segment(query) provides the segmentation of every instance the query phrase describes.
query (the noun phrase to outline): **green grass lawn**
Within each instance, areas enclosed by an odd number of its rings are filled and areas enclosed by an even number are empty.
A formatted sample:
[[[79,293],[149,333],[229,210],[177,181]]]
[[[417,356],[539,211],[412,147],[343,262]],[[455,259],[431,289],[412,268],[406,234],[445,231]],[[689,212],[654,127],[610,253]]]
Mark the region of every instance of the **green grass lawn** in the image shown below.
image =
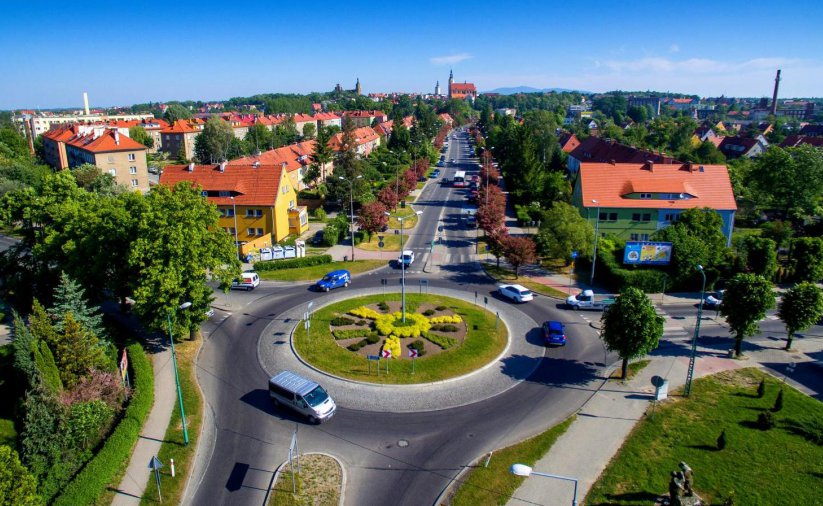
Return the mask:
[[[571,417],[560,424],[553,427],[547,431],[523,442],[494,452],[487,468],[482,466],[485,462],[484,458],[463,480],[452,501],[452,506],[505,505],[526,478],[510,474],[509,469],[512,464],[519,463],[531,466],[547,453],[555,442],[567,429],[575,417]]]
[[[387,261],[383,260],[357,260],[345,262],[340,261],[314,266],[290,269],[285,269],[274,271],[262,271],[257,273],[261,279],[283,281],[315,281],[321,279],[326,273],[340,269],[346,269],[353,275],[372,270],[387,265]]]
[[[679,462],[684,460],[695,472],[695,491],[709,504],[722,504],[733,493],[735,505],[820,504],[823,472],[823,447],[806,439],[797,427],[797,423],[823,420],[823,404],[784,385],[784,408],[775,414],[777,427],[763,431],[755,426],[758,416],[773,407],[781,382],[755,369],[750,368],[695,380],[690,398],[678,398],[658,406],[656,412],[639,423],[618,454],[591,490],[585,502],[589,505],[645,505],[667,492],[670,472],[676,470]],[[725,429],[728,444],[724,450],[716,450],[717,438]],[[757,385],[764,377],[766,382],[766,394],[762,399],[756,396]]]
[[[389,216],[388,225],[390,229],[400,229],[400,222],[397,218],[404,218],[403,225],[404,230],[408,230],[413,228],[417,225],[418,218],[414,210],[410,205],[405,208],[399,208]]]
[[[412,367],[411,360],[390,360],[389,375],[381,374],[378,378],[373,364],[369,375],[369,364],[367,359],[336,344],[331,334],[329,323],[336,313],[342,314],[354,308],[383,301],[396,301],[400,299],[400,293],[388,293],[385,297],[381,294],[347,300],[322,308],[314,313],[308,339],[303,325],[298,325],[294,333],[295,348],[303,359],[324,371],[347,378],[376,383],[393,384],[410,384],[430,382],[458,376],[472,371],[488,363],[502,351],[507,341],[507,330],[504,324],[495,325],[495,315],[469,303],[456,299],[435,295],[406,294],[407,311],[412,312],[422,303],[450,306],[466,322],[469,333],[461,346],[434,355],[422,357],[416,360],[415,373],[411,375]]]
[[[400,234],[394,234],[394,230],[389,230],[384,233],[377,233],[373,234],[371,240],[367,242],[365,241],[356,246],[357,248],[368,251],[389,251],[400,252]],[[384,247],[380,248],[378,245],[378,235],[382,235],[384,238]],[[404,234],[403,239],[404,244],[408,241],[409,236]]]
[[[565,292],[557,289],[531,280],[524,276],[516,277],[513,270],[502,267],[497,267],[495,264],[483,262],[482,265],[487,274],[497,281],[502,282],[519,284],[536,293],[552,297],[564,299],[569,295]]]

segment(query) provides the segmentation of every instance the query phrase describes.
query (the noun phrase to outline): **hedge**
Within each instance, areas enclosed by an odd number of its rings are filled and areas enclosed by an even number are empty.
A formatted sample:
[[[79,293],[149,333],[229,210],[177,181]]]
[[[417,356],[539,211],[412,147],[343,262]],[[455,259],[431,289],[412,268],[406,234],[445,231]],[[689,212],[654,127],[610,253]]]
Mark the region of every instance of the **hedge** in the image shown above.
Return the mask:
[[[605,250],[598,258],[598,267],[603,275],[600,279],[614,292],[621,292],[630,287],[634,287],[642,290],[647,293],[662,293],[665,287],[672,287],[667,274],[658,268],[650,267],[624,268],[619,265],[617,258],[623,257],[623,248],[618,248],[614,251]]]
[[[453,338],[437,334],[429,333],[424,336],[424,337],[431,342],[436,345],[443,349],[447,349],[455,345],[458,342]]]
[[[254,263],[254,269],[261,272],[266,271],[272,271],[305,267],[327,264],[333,262],[331,255],[322,255],[289,259],[271,260],[262,261]]]
[[[375,336],[379,335],[375,331],[365,328],[366,329],[333,330],[332,333],[333,337],[337,340],[342,340],[355,338],[360,337],[364,337]]]
[[[443,316],[436,317],[429,319],[431,324],[442,324],[444,323],[449,324],[454,324],[463,322],[459,315],[445,315]]]
[[[133,388],[131,399],[123,417],[114,430],[106,440],[99,452],[95,455],[64,489],[62,494],[52,503],[56,505],[65,505],[92,504],[98,501],[114,477],[130,459],[132,449],[135,445],[148,413],[154,403],[153,391],[154,377],[150,362],[140,344],[133,344],[128,347],[128,354],[132,370],[130,377]]]

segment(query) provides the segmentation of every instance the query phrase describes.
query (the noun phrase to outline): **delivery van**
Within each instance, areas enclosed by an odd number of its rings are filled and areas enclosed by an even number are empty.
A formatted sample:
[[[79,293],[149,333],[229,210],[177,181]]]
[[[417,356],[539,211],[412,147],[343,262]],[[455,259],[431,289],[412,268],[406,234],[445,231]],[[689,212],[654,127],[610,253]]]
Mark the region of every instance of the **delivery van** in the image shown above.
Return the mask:
[[[232,281],[231,288],[234,289],[252,290],[258,286],[260,282],[260,279],[257,273],[252,271],[242,273],[241,277]]]
[[[306,417],[310,423],[320,423],[332,417],[336,410],[336,405],[327,392],[317,383],[289,371],[283,371],[269,379],[269,391],[271,400],[275,407],[284,406]]]

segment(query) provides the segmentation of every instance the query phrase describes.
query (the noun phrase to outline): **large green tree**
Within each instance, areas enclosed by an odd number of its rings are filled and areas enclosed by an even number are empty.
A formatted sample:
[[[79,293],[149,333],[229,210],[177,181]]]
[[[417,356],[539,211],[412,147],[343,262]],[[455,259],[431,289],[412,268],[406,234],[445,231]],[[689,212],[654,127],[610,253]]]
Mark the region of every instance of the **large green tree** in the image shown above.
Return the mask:
[[[777,246],[775,241],[767,238],[755,236],[747,236],[743,241],[741,252],[745,266],[749,272],[760,275],[769,280],[773,278],[777,269]]]
[[[601,319],[603,324],[602,337],[608,350],[617,352],[622,360],[622,378],[626,380],[629,360],[642,356],[656,348],[663,333],[663,318],[657,315],[654,306],[642,290],[632,287],[621,294],[603,315]]]
[[[179,104],[169,104],[164,114],[164,118],[167,122],[172,123],[180,119],[189,119],[192,115],[189,109]]]
[[[786,351],[790,350],[793,339],[795,333],[806,329],[818,322],[823,315],[823,290],[808,281],[796,285],[784,293],[778,308],[778,315],[786,326],[787,336]]]
[[[146,131],[141,125],[137,125],[129,128],[129,137],[139,143],[145,146],[150,149],[154,147],[154,139]]]
[[[173,187],[157,186],[146,198],[146,207],[137,226],[137,238],[134,242],[128,258],[129,266],[142,274],[134,283],[135,310],[149,327],[164,332],[168,313],[174,310],[178,327],[194,334],[203,320],[212,300],[212,290],[206,282],[209,278],[216,279],[226,288],[240,272],[240,266],[231,237],[218,227],[219,215],[215,206],[202,198],[199,188],[182,181]],[[176,309],[185,302],[192,302],[190,309],[182,311]]]
[[[772,283],[761,276],[750,274],[738,274],[727,283],[720,312],[725,318],[735,339],[735,354],[738,358],[742,352],[742,343],[745,338],[754,334],[759,331],[759,323],[765,316],[767,310],[775,307],[775,299]]]
[[[752,188],[759,205],[763,208],[776,210],[796,223],[801,223],[806,217],[818,214],[823,193],[823,151],[808,144],[795,148],[783,148],[772,146],[754,161],[752,169],[748,176],[748,183]]]
[[[40,506],[44,503],[37,493],[37,481],[21,463],[17,454],[13,449],[5,445],[0,445],[0,506]]]
[[[235,139],[232,127],[225,121],[217,117],[213,117],[207,121],[202,132],[195,138],[195,154],[198,161],[203,164],[212,163],[216,163],[228,159],[229,149],[232,143],[233,139]]]
[[[544,212],[536,239],[538,250],[543,257],[563,259],[568,266],[572,259],[572,252],[576,251],[582,255],[589,255],[593,244],[594,230],[590,223],[583,218],[575,207],[564,202],[555,202],[550,209]]]
[[[792,273],[795,280],[802,281],[816,282],[823,279],[823,238],[817,237],[802,237],[792,240],[791,257],[791,261]]]
[[[85,290],[75,281],[64,272],[60,276],[60,283],[54,291],[54,303],[47,311],[55,322],[55,326],[58,331],[63,331],[63,318],[67,313],[71,313],[74,320],[97,337],[104,337],[105,333],[102,322],[102,315],[96,307],[90,307],[85,297]]]

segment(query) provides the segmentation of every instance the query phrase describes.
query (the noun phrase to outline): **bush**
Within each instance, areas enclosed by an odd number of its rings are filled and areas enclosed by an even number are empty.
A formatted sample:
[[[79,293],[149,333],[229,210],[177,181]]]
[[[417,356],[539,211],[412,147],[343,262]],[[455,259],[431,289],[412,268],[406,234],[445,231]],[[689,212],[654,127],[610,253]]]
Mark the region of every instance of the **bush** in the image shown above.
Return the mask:
[[[355,323],[354,320],[343,316],[339,316],[331,319],[330,324],[332,326],[340,326],[351,325]]]
[[[783,390],[781,389],[778,393],[774,406],[772,408],[772,412],[778,412],[782,410],[783,406]]]
[[[364,339],[356,343],[350,344],[352,345],[347,346],[347,349],[354,352],[358,351],[366,345],[368,344],[367,340]]]
[[[401,352],[400,338],[395,335],[390,335],[385,341],[383,345],[382,350],[390,350],[392,358],[400,358]]]
[[[361,318],[376,320],[384,316],[371,309],[364,306],[362,306],[348,311],[348,314]]]
[[[366,320],[361,320],[363,319],[356,321],[357,325],[365,326],[369,325],[369,322]]]
[[[440,305],[435,308],[436,311],[443,311],[449,308],[446,306]]]
[[[139,343],[128,346],[128,354],[132,369],[131,379],[133,388],[132,396],[122,419],[98,452],[63,490],[62,494],[54,501],[55,505],[95,504],[114,476],[128,461],[133,447],[138,438],[147,415],[154,401],[153,392],[154,377],[152,368],[148,358]]]
[[[373,335],[377,337],[377,333],[368,329],[350,329],[348,330],[336,330],[332,331],[333,337],[337,340],[342,340],[355,338],[360,337],[368,337]]]
[[[396,312],[392,314],[381,315],[375,321],[375,327],[381,335],[393,335],[399,337],[419,337],[429,331],[430,327],[429,320],[423,315],[412,313],[406,313],[406,326],[399,327],[396,322],[401,321],[402,317],[401,312]]]
[[[716,446],[717,450],[721,450],[725,449],[726,445],[727,445],[726,434],[725,430],[722,430],[717,440]]]
[[[425,316],[429,317],[435,314],[435,310],[429,309],[427,310],[425,310],[422,314]]]
[[[456,340],[450,337],[436,334],[429,333],[424,337],[434,344],[445,350],[457,344]]]
[[[258,272],[300,268],[326,264],[333,262],[331,255],[320,255],[316,256],[288,259],[262,261],[254,263],[254,269]]]
[[[327,218],[327,214],[322,207],[317,207],[313,212],[313,214],[314,218],[321,222],[325,222]]]
[[[422,357],[425,353],[425,344],[422,340],[418,339],[408,345],[408,348],[416,350],[418,354],[418,357]]]
[[[622,258],[623,252],[622,247],[611,251],[607,248],[603,248],[602,253],[598,257],[598,272],[603,273],[600,279],[615,292],[621,292],[630,287],[636,287],[648,293],[658,293],[663,292],[665,288],[672,288],[668,275],[661,270],[651,267],[623,268],[616,257]]]
[[[444,316],[440,316],[429,319],[430,324],[440,324],[445,323],[454,324],[461,323],[462,321],[461,317],[457,315],[450,316],[446,315]]]
[[[762,430],[768,430],[774,427],[776,422],[773,414],[768,411],[759,413],[757,421],[757,426]]]
[[[377,305],[380,311],[384,312],[388,312],[389,311],[389,307],[387,303],[382,301],[377,304]]]
[[[376,344],[380,339],[379,335],[375,332],[372,333],[366,337],[365,341],[369,344]]]
[[[759,398],[763,398],[765,394],[765,381],[763,378],[759,384],[757,390],[757,397]]]
[[[448,324],[440,324],[438,325],[433,325],[430,329],[436,331],[453,332],[457,332],[459,328],[454,325]]]

